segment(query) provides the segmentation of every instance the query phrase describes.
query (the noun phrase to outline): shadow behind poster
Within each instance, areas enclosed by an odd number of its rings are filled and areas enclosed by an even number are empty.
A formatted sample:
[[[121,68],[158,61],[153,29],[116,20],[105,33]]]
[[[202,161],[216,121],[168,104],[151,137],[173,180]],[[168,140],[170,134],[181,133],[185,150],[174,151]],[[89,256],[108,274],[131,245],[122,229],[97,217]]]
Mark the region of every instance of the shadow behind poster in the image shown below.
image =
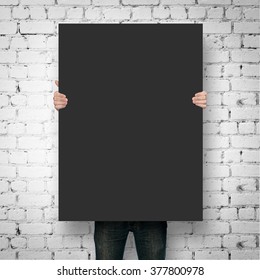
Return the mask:
[[[59,221],[187,221],[202,220],[202,108],[195,106],[192,102],[192,98],[196,92],[202,91],[202,24],[73,24],[59,24],[59,91],[68,97],[68,106],[59,111]]]

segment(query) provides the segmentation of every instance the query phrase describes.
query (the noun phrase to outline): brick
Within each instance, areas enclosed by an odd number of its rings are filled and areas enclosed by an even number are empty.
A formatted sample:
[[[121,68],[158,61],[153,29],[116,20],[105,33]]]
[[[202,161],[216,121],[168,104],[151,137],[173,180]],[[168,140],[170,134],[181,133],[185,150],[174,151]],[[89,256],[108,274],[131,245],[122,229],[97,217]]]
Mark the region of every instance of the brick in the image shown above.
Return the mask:
[[[16,110],[11,108],[7,108],[9,107],[1,109],[0,110],[0,118],[2,121],[5,120],[14,120],[16,115]],[[1,138],[3,142],[5,138],[1,137]],[[0,146],[1,148],[1,143],[2,143],[0,139]],[[7,137],[6,141],[8,139]]]
[[[19,66],[21,65],[14,65],[10,66],[10,77],[15,78],[26,78],[27,76],[27,68],[28,70],[27,66],[23,65]]]
[[[205,76],[208,77],[221,77],[222,73],[222,67],[221,65],[211,64],[212,65],[207,65],[206,67]],[[210,97],[209,95],[208,98]]]
[[[256,180],[251,178],[249,179],[231,178],[227,178],[223,180],[223,190],[226,191],[230,192],[245,191],[256,191]]]
[[[221,194],[205,193],[203,196],[203,207],[219,207],[228,206],[228,195],[226,194]]]
[[[231,59],[235,62],[254,62],[256,63],[260,61],[260,55],[258,51],[254,50],[235,50],[231,52]]]
[[[47,238],[47,247],[50,249],[63,248],[63,238],[59,236],[57,236],[53,237]]]
[[[259,259],[259,250],[233,250],[235,251],[231,251],[231,260],[254,260]]]
[[[5,237],[0,237],[0,249],[7,249],[8,247],[9,242],[7,238]]]
[[[51,19],[63,19],[65,18],[65,14],[66,12],[64,7],[60,7],[54,6],[56,7],[50,7],[48,11],[48,18]]]
[[[154,7],[153,10],[153,17],[155,18],[164,19],[169,18],[170,14],[170,11],[168,7],[161,6],[159,7]]]
[[[254,208],[241,208],[243,209],[239,209],[239,219],[242,220],[251,220],[255,219],[255,212]]]
[[[168,222],[168,229],[170,233],[175,235],[179,234],[187,234],[192,233],[192,224],[187,222],[180,222],[174,221],[176,222]]]
[[[259,19],[259,8],[250,8],[248,9],[244,9],[244,15],[245,19],[252,20]]]
[[[0,6],[3,5],[18,5],[19,4],[19,0],[1,0],[0,5]]]
[[[74,251],[55,251],[55,259],[58,260],[69,260],[67,259],[76,260],[80,259],[84,260],[88,259],[88,252],[85,250],[76,250],[78,251],[72,250]]]
[[[203,174],[204,178],[213,178],[224,177],[228,177],[229,175],[229,167],[227,166],[218,165],[214,164],[204,164],[203,169]]]
[[[237,124],[236,122],[223,122],[220,124],[220,128],[221,134],[236,134],[238,133]]]
[[[118,0],[93,0],[92,3],[95,6],[118,6],[120,3],[120,1]]]
[[[245,221],[247,222],[235,221],[233,221],[235,222],[231,222],[231,227],[232,233],[240,233],[238,234],[247,233],[256,233],[256,235],[259,231],[259,222],[254,221],[254,222]]]
[[[108,8],[103,11],[103,12],[105,19],[112,20],[125,20],[130,19],[131,10],[128,8]]]
[[[224,38],[224,47],[231,49],[234,48],[241,48],[241,42],[242,40],[241,35],[237,35],[232,34],[228,35],[228,36]]]
[[[213,150],[212,151],[208,151],[205,153],[204,160],[207,163],[212,163],[212,162],[214,163],[219,162],[219,164],[222,160],[221,156],[222,152],[221,151],[217,151]]]
[[[150,20],[152,18],[151,13],[151,8],[149,7],[134,7],[132,10],[132,19],[135,20]],[[155,15],[154,16],[155,18]]]
[[[101,18],[101,10],[99,8],[95,8],[91,7],[90,8],[86,8],[85,13],[85,15],[84,15],[86,19],[91,20],[96,20]]]
[[[194,222],[193,227],[193,232],[196,234],[225,234],[229,233],[229,224],[228,222],[216,221],[206,221],[208,222],[202,221],[204,222]]]
[[[19,226],[22,235],[23,234],[27,234],[31,235],[38,234],[51,234],[52,232],[52,226],[51,224],[43,223],[21,223]]]
[[[32,7],[31,5],[30,10],[30,18],[33,20],[43,20],[47,18],[47,16],[46,9],[43,7]],[[31,27],[29,25],[25,27],[27,28],[27,29]]]
[[[258,35],[244,35],[243,40],[243,44],[245,48],[255,48],[259,47],[260,36]]]
[[[168,248],[171,249],[181,249],[185,247],[185,239],[184,237],[170,236],[168,238]]]
[[[188,12],[189,18],[193,19],[202,18],[200,19],[205,18],[206,14],[206,9],[203,7],[190,7],[189,10],[189,14]]]
[[[243,150],[242,153],[242,158],[243,162],[252,163],[256,163],[258,162],[259,164],[260,158],[259,151],[257,150]]]
[[[211,63],[228,62],[229,60],[229,51],[207,51],[206,53],[205,51],[203,58],[204,56],[204,62],[207,63]]]
[[[20,194],[18,197],[18,206],[23,207],[43,207],[50,206],[52,201],[51,195],[43,194]]]
[[[227,108],[208,108],[204,110],[204,114],[203,118],[204,122],[205,120],[210,121],[216,121],[220,120],[225,121],[223,120],[228,120],[229,116],[229,112]]]
[[[228,92],[223,94],[223,105],[237,106],[238,104],[239,106],[246,105],[256,105],[256,97],[255,93],[251,93],[247,92],[241,93]],[[234,117],[240,119],[239,114],[243,112],[245,112],[244,113],[241,119],[247,118],[246,116],[252,108],[231,108],[231,119]],[[256,113],[256,110],[253,109],[253,114],[250,114],[247,116],[251,116],[249,119]]]
[[[16,34],[17,32],[17,23],[15,22],[3,21],[1,22],[0,23],[0,34]]]
[[[25,191],[26,189],[26,182],[21,180],[18,180],[11,182],[11,190],[16,191]]]
[[[221,7],[212,7],[214,8],[209,8],[208,12],[207,13],[207,17],[211,19],[222,19],[224,14],[224,9]]]
[[[24,5],[53,5],[55,4],[55,0],[21,0],[21,4]]]
[[[240,148],[259,148],[260,146],[260,140],[258,136],[252,135],[245,135],[243,136],[232,136],[231,139],[231,144],[233,147]]]
[[[161,4],[164,5],[172,5],[181,4],[179,5],[186,4],[195,4],[195,0],[161,0]]]
[[[227,19],[237,20],[241,19],[242,13],[242,11],[240,7],[230,7],[226,9],[225,15]]]
[[[64,248],[80,248],[81,246],[81,237],[77,236],[65,236],[64,238],[63,245],[64,243]]]
[[[239,77],[241,74],[240,64],[229,63],[224,66],[223,76],[226,77]]]
[[[247,34],[258,33],[260,32],[260,27],[259,22],[235,22],[234,25],[234,33],[243,33]]]
[[[23,209],[10,209],[8,212],[8,219],[11,220],[17,221],[22,220],[26,219],[25,218],[25,210]]]
[[[241,71],[243,76],[248,77],[259,77],[260,75],[260,70],[258,66],[258,65],[247,64],[243,64],[242,67]]]
[[[22,167],[18,167],[18,173],[20,177],[36,178],[41,177],[51,177],[52,175],[52,171],[50,167],[42,167],[32,166],[34,167],[26,166],[27,167],[20,166]]]
[[[228,252],[223,250],[214,251],[216,250],[212,251],[196,251],[195,254],[195,259],[197,260],[201,259],[200,260],[210,259],[213,260],[228,260]]]
[[[84,12],[83,8],[71,8],[67,10],[67,18],[70,19],[82,19],[83,17]]]
[[[16,224],[13,222],[2,222],[1,220],[0,226],[1,224],[0,230],[0,234],[9,234],[7,235],[11,234],[15,234],[16,232]]]
[[[231,33],[231,23],[229,22],[204,22],[203,25],[203,32],[206,33],[221,33],[219,34]]]
[[[11,51],[7,50],[8,51],[0,51],[0,63],[15,63],[16,61],[16,53],[15,51]]]
[[[170,7],[170,14],[172,19],[186,19],[187,17],[186,9],[183,7]]]
[[[11,246],[13,249],[18,248],[26,248],[27,243],[26,238],[17,237],[13,237],[15,238],[12,238],[10,244],[11,242]]]
[[[229,91],[230,87],[229,84],[229,80],[219,79],[214,79],[207,78],[204,82],[204,87],[207,92],[210,92]]]
[[[254,192],[255,193],[235,193],[231,194],[231,205],[236,206],[244,206],[253,205],[257,206],[259,202],[259,194]]]
[[[91,4],[91,0],[57,0],[57,4],[60,5],[67,5],[65,6],[74,5],[72,6],[77,5],[81,5],[86,6],[84,5],[89,5]]]
[[[256,79],[232,79],[231,82],[231,86],[232,90],[245,91],[258,91],[259,89],[259,81]]]
[[[242,134],[250,134],[254,133],[255,129],[255,125],[254,122],[242,122],[244,123],[240,123],[239,126],[239,133]]]
[[[55,27],[54,22],[48,21],[21,21],[20,24],[20,33],[23,34],[39,34],[43,33],[46,34],[50,34],[54,33],[55,29]]]
[[[236,5],[257,5],[255,6],[259,5],[259,1],[257,0],[233,0],[233,4]]]
[[[221,209],[220,210],[220,214],[221,220],[236,220],[238,217],[237,213],[237,209],[235,208],[223,208]]]
[[[0,7],[0,19],[3,20],[10,20],[11,18],[11,9],[8,7]]]
[[[11,193],[7,193],[5,194],[1,194],[0,199],[0,206],[7,206],[14,205],[16,201],[16,195]]]
[[[122,0],[122,4],[125,5],[139,5],[137,6],[142,5],[155,5],[159,4],[159,0]]]
[[[234,162],[232,163],[237,162],[237,163],[240,162],[240,150],[238,149],[231,149],[224,151],[223,161],[224,163],[228,162],[229,163]]]
[[[42,220],[43,216],[43,210],[41,209],[37,209],[33,208],[31,209],[27,209],[26,212],[26,220],[29,221],[36,221],[34,222],[38,221],[40,222]],[[27,207],[34,207],[36,206],[30,205]],[[35,204],[33,203],[30,201],[31,204]],[[42,207],[44,206],[38,205]],[[26,200],[25,203],[26,205]],[[40,198],[40,195],[39,196]]]
[[[259,166],[257,165],[232,165],[231,170],[232,176],[245,177],[255,177],[259,176],[259,171],[260,173]]]
[[[18,259],[20,259],[27,260],[25,259],[32,260],[51,260],[52,258],[52,252],[46,251],[33,251],[27,250],[25,251],[19,251],[18,254]]]
[[[57,234],[88,234],[89,232],[89,227],[87,222],[57,222],[54,226],[54,232]]]
[[[229,146],[229,137],[223,136],[213,135],[215,136],[208,135],[206,137],[205,135],[203,141],[204,145],[204,149],[221,148],[228,148]]]
[[[44,238],[42,237],[31,237],[30,239],[29,237],[27,244],[29,245],[27,245],[29,249],[43,249],[45,246]]]
[[[10,163],[22,164],[26,164],[27,162],[27,153],[23,151],[11,151],[10,154]]]
[[[198,0],[198,4],[202,4],[213,5],[224,5],[231,4],[231,0]]]
[[[28,7],[20,6],[16,7],[14,7],[13,10],[13,14],[12,14],[14,19],[28,19],[29,17],[29,11]]]

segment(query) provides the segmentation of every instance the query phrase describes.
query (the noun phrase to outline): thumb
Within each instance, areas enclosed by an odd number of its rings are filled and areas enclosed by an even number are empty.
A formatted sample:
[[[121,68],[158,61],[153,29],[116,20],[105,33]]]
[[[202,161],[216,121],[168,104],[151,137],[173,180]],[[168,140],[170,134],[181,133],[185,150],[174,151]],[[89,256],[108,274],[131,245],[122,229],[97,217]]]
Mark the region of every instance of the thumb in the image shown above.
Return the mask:
[[[55,80],[55,83],[58,87],[59,85],[59,81],[57,80]]]

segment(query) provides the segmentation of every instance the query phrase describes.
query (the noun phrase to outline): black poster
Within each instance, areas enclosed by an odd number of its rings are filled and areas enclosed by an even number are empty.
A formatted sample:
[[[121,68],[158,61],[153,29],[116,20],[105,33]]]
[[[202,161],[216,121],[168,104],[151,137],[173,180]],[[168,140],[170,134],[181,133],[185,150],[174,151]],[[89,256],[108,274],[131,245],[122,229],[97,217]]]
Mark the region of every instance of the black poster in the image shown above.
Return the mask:
[[[202,24],[84,24],[67,23],[59,25],[59,91],[68,97],[67,107],[59,110],[59,221],[189,221],[202,220],[202,109],[192,103],[192,98],[196,92],[202,91]]]

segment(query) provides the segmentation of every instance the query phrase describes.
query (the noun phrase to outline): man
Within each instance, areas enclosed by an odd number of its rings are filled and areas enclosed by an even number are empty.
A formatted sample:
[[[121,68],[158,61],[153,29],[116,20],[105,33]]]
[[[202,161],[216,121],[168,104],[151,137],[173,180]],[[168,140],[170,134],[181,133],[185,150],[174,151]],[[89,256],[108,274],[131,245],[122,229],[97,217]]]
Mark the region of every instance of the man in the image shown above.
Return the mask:
[[[94,242],[95,240],[96,259],[111,260],[113,259],[118,260],[123,260],[124,249],[129,231],[132,231],[134,235],[138,258],[144,260],[157,259],[161,260],[165,259],[166,251],[167,221],[160,221],[120,222],[108,222],[96,221],[95,223]],[[57,91],[55,91],[53,97],[55,109],[58,110],[66,107],[68,103],[68,100],[64,94]],[[206,108],[207,93],[203,91],[195,94],[191,101],[197,106],[202,108]],[[58,80],[54,82],[59,86]]]

